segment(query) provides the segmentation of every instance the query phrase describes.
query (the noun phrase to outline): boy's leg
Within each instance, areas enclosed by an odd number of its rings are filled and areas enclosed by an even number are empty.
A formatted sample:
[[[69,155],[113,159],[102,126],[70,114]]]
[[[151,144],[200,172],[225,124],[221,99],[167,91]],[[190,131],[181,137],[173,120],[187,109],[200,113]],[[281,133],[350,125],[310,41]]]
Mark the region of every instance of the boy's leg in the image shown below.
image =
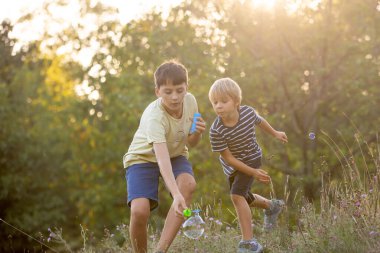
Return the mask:
[[[129,228],[131,244],[135,253],[147,253],[147,225],[150,214],[150,211],[157,207],[158,203],[158,192],[159,170],[158,166],[153,163],[144,163],[142,164],[136,164],[127,168],[126,174],[128,198],[128,204],[131,208],[130,221],[130,228]]]
[[[173,171],[178,187],[185,200],[187,205],[190,205],[193,192],[195,191],[196,183],[194,178],[193,173],[192,167],[189,161],[183,156],[178,156],[180,157],[172,158],[171,160]],[[166,252],[169,247],[177,234],[184,220],[183,216],[178,217],[175,213],[173,207],[171,207],[168,213],[161,236],[159,242],[157,246],[157,251]]]
[[[184,217],[176,215],[174,211],[173,207],[171,207],[167,215],[162,233],[159,241],[157,247],[156,251],[166,252],[169,247],[173,241],[179,230],[184,220]],[[190,205],[193,192],[195,191],[196,184],[195,180],[193,176],[187,173],[184,173],[177,176],[176,181],[180,191],[183,196],[185,200],[187,205]]]
[[[147,253],[147,225],[148,219],[150,215],[150,204],[148,199],[144,198],[138,198],[131,201],[130,229],[129,227],[131,245],[132,243],[133,252],[138,253]]]
[[[238,172],[233,176],[229,178],[230,190],[231,194],[231,198],[235,207],[238,216],[239,222],[241,228],[242,238],[238,245],[238,252],[240,253],[247,252],[258,253],[262,252],[263,248],[256,240],[253,236],[252,223],[252,216],[249,204],[255,200],[254,196],[249,192],[254,178],[248,176],[243,173]]]
[[[251,220],[252,216],[250,208],[245,198],[245,197],[239,195],[233,194],[231,194],[231,199],[234,205],[238,218],[241,230],[243,240],[250,240],[253,238],[252,225]]]
[[[270,200],[267,199],[257,194],[248,193],[247,201],[249,202],[249,206],[254,207],[258,207],[264,209],[264,228],[265,230],[269,230],[275,227],[276,225],[278,216],[281,212],[285,204],[283,200],[274,199]]]
[[[253,182],[253,177],[248,176],[245,174],[238,171],[232,176],[228,177],[229,184],[230,188],[231,199],[234,205],[238,218],[242,234],[243,240],[251,240],[253,236],[252,227],[252,216],[250,207],[246,197],[250,189]]]
[[[271,200],[269,200],[257,194],[252,194],[254,198],[253,202],[250,203],[250,206],[253,207],[258,207],[264,209],[269,209],[271,204]]]

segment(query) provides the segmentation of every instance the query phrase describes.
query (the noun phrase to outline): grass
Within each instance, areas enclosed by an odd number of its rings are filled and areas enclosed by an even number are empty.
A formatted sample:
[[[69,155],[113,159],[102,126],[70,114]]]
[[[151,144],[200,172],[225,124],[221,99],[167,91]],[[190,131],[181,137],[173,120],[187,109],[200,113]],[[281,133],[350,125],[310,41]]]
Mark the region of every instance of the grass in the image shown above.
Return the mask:
[[[319,204],[314,204],[302,199],[295,203],[288,202],[287,206],[297,206],[296,224],[291,225],[287,218],[291,215],[289,210],[285,209],[280,219],[278,228],[268,233],[261,231],[262,219],[255,219],[254,228],[255,235],[259,242],[263,244],[266,253],[293,252],[311,253],[326,252],[361,252],[374,253],[380,251],[380,189],[379,185],[380,173],[380,148],[366,146],[366,151],[361,149],[361,142],[367,144],[360,139],[360,135],[354,135],[360,147],[360,152],[355,158],[347,144],[343,151],[328,134],[324,133],[323,139],[339,160],[341,165],[341,173],[340,180],[328,179],[327,175],[321,175],[322,186]],[[169,251],[177,253],[184,252],[236,252],[236,246],[240,238],[240,232],[236,220],[231,225],[215,217],[222,211],[220,206],[208,206],[202,215],[206,223],[205,232],[201,238],[197,240],[188,239],[180,231]],[[115,229],[117,233],[113,234],[106,229],[104,237],[100,242],[90,242],[87,229],[82,228],[83,244],[79,252],[87,253],[100,252],[132,252],[128,234],[128,226],[122,224]],[[51,233],[50,238],[61,246],[60,252],[73,252],[63,238],[61,229]],[[152,252],[159,238],[159,233],[149,226],[149,252]],[[255,213],[254,217],[262,217],[262,214]],[[360,167],[355,160],[362,160]],[[290,195],[286,192],[287,186],[285,186],[285,197]]]

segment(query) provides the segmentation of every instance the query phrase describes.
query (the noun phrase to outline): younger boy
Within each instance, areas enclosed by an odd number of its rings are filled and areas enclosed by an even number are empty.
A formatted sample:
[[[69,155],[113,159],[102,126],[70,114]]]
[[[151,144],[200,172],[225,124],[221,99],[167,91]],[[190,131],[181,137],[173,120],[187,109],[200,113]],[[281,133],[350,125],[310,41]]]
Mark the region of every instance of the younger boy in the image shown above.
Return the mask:
[[[196,126],[196,131],[190,134],[193,113],[198,112],[197,102],[193,95],[187,92],[188,86],[188,76],[186,68],[180,63],[173,61],[168,61],[159,66],[154,74],[155,80],[155,92],[158,99],[149,104],[142,115],[139,127],[136,132],[128,151],[123,158],[123,162],[126,174],[128,197],[128,204],[131,208],[130,223],[130,237],[134,253],[147,253],[147,225],[150,212],[158,206],[158,191],[159,177],[162,177],[173,198],[173,202],[167,216],[161,236],[157,246],[157,252],[166,252],[174,239],[183,221],[182,211],[189,205],[196,185],[191,164],[189,163],[187,145],[194,146],[198,143],[201,137],[201,133],[205,131],[205,122],[199,116]]]
[[[237,213],[242,235],[242,239],[238,245],[238,252],[262,252],[263,248],[256,240],[253,236],[252,229],[252,217],[250,207],[258,207],[264,209],[264,228],[269,229],[275,225],[278,216],[281,211],[284,204],[283,200],[269,200],[259,195],[250,193],[250,191],[254,178],[263,183],[268,184],[271,180],[266,171],[260,169],[261,163],[262,152],[260,147],[256,141],[255,128],[256,125],[272,136],[283,142],[287,142],[287,137],[285,133],[277,131],[271,127],[269,123],[262,117],[258,115],[252,107],[244,105],[240,106],[242,97],[240,88],[236,82],[229,78],[223,78],[214,82],[209,91],[209,99],[217,116],[210,129],[210,140],[213,152],[220,152],[220,161],[229,183],[231,199]]]

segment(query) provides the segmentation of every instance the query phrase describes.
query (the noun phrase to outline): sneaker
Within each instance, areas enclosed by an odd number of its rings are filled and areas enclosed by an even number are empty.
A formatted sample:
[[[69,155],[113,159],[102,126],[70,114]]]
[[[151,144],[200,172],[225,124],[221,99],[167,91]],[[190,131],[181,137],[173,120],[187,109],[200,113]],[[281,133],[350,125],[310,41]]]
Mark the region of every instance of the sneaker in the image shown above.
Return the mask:
[[[255,240],[257,239],[251,239],[253,240],[245,241],[240,241],[238,245],[238,249],[237,253],[259,253],[263,252],[263,247]]]
[[[268,231],[269,230],[270,230],[276,226],[278,216],[281,212],[285,204],[283,200],[272,199],[271,201],[271,205],[269,209],[264,210],[264,230]]]

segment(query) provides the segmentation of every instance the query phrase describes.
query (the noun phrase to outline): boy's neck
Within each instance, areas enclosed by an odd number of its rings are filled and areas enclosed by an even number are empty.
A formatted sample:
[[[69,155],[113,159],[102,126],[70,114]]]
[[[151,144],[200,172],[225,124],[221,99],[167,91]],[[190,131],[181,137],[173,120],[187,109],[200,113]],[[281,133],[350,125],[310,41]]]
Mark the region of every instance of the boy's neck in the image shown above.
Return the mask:
[[[222,118],[222,121],[225,126],[229,127],[233,127],[238,123],[239,119],[239,112],[240,111],[236,110],[234,112],[228,115],[227,114],[225,118]]]
[[[162,106],[169,115],[176,119],[180,119],[182,118],[183,108],[183,102],[180,109],[181,110],[175,111],[171,110],[168,108],[162,103],[161,104]]]

